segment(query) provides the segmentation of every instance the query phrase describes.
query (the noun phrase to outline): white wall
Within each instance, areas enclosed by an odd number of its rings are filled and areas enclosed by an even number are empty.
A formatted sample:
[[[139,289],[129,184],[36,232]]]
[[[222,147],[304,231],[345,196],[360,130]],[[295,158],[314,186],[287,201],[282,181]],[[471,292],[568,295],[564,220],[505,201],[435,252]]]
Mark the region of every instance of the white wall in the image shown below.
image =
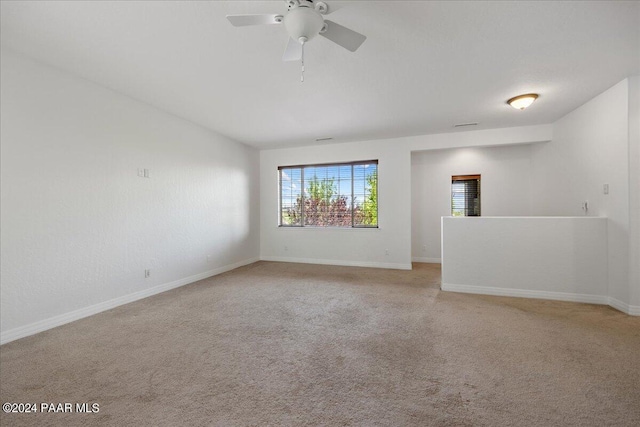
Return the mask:
[[[441,217],[451,215],[451,176],[460,175],[481,174],[481,216],[524,216],[531,215],[531,145],[516,145],[500,147],[466,148],[412,152],[412,257],[415,262],[440,262],[441,254]]]
[[[629,266],[629,226],[630,216],[629,193],[629,163],[628,80],[624,80],[553,124],[553,142],[534,146],[532,152],[532,202],[534,215],[568,216],[582,215],[581,202],[589,200],[589,215],[608,217],[608,246],[609,296],[620,302],[622,306],[630,305]],[[603,184],[609,184],[609,195],[603,194]]]
[[[462,218],[444,217],[442,221],[443,247],[442,290],[510,296],[517,296],[608,304],[607,287],[607,219],[590,217],[475,217]]]
[[[636,307],[640,311],[640,75],[629,78],[629,202],[630,206],[629,245],[629,272],[630,294],[631,305]]]
[[[368,142],[288,149],[261,151],[261,258],[266,260],[383,267],[387,268],[410,269],[410,191],[410,153],[406,150],[399,150],[391,144],[383,142]],[[331,229],[278,227],[278,185],[277,170],[279,166],[349,161],[379,159],[378,170],[378,209],[379,229]]]
[[[247,147],[186,121],[87,81],[19,56],[2,47],[1,70],[1,329],[4,342],[256,260],[259,254],[258,153]],[[149,168],[150,178],[137,177],[137,168]],[[151,269],[151,278],[144,279],[144,269]]]
[[[551,125],[534,126],[419,136],[391,139],[261,151],[261,258],[267,260],[369,266],[406,269],[411,267],[411,218],[412,192],[411,151],[462,147],[499,146],[549,141],[551,137]],[[362,160],[379,159],[379,230],[345,229],[278,228],[278,195],[277,166]],[[504,153],[516,153],[518,149],[510,148]],[[515,163],[521,162],[515,158],[511,159]]]

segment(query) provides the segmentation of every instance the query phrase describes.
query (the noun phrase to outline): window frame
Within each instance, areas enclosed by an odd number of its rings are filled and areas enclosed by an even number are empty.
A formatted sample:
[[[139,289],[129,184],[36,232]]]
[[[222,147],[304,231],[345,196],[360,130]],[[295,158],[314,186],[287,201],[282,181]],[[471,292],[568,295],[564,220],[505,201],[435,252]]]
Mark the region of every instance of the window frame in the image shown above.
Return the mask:
[[[456,217],[480,217],[482,212],[481,205],[481,174],[471,174],[467,175],[451,175],[451,201],[452,205],[451,210],[451,216]],[[465,198],[465,204],[462,215],[454,215],[453,200],[453,186],[455,182],[460,182],[463,181],[477,181],[477,203],[478,215],[469,215],[465,214],[470,210],[467,205],[467,201]],[[467,194],[466,189],[463,194]]]
[[[372,160],[364,160],[344,162],[332,162],[312,164],[299,164],[282,166],[278,166],[278,228],[315,229],[330,229],[334,230],[339,229],[343,230],[362,229],[379,229],[379,211],[378,207],[379,199],[378,186],[379,172],[379,159]],[[347,226],[327,225],[305,225],[304,207],[305,193],[305,179],[304,168],[332,167],[342,167],[344,166],[351,166],[351,200],[350,204],[351,218],[351,225]],[[355,206],[354,187],[354,167],[362,165],[371,165],[376,164],[376,217],[377,221],[375,225],[359,225],[355,224],[354,211]],[[303,207],[301,211],[300,224],[298,225],[283,223],[282,177],[282,170],[289,169],[299,169],[300,169],[301,194]]]

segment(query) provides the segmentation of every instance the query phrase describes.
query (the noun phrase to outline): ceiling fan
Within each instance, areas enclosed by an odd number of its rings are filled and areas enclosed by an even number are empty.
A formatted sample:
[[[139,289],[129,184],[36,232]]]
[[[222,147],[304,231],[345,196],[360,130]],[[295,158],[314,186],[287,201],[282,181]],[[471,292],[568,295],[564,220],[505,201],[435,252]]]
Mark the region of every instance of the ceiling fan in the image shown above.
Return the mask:
[[[304,44],[319,34],[350,51],[355,52],[365,40],[365,36],[329,20],[325,20],[322,16],[329,13],[328,5],[322,1],[304,0],[285,0],[288,10],[285,15],[273,14],[239,15],[226,15],[227,19],[235,26],[241,26],[275,24],[283,23],[290,37],[283,56],[283,61],[290,61],[303,60]]]

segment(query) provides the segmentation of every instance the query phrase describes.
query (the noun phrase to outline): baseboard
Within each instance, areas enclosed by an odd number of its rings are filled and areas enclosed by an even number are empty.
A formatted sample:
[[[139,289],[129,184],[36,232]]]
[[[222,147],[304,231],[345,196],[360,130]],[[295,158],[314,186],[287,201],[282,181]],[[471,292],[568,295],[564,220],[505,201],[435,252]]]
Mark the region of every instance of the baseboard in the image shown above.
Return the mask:
[[[635,316],[640,316],[640,306],[634,306],[627,304],[612,297],[608,297],[608,305],[618,310],[630,315]]]
[[[531,290],[526,290],[490,287],[442,283],[441,289],[445,291],[464,293],[478,294],[500,296],[532,298],[565,301],[608,305],[608,296],[585,294],[579,294],[559,292]]]
[[[624,313],[635,316],[640,316],[640,306],[631,306],[616,299],[611,297],[600,295],[580,294],[556,292],[512,289],[452,284],[442,283],[441,288],[443,291],[500,296],[515,297],[532,298],[575,302],[608,305]]]
[[[238,268],[259,261],[258,257],[249,259],[174,281],[120,297],[49,318],[16,328],[7,331],[0,334],[0,344],[3,344],[60,326],[113,308],[145,298],[201,280]]]
[[[266,261],[298,263],[343,266],[365,267],[389,269],[410,270],[412,269],[411,264],[370,262],[362,261],[354,261],[332,260],[325,259],[305,258],[275,257],[273,256],[261,256],[259,260]]]
[[[412,257],[412,262],[425,263],[434,263],[441,264],[441,258],[437,258],[419,257]]]

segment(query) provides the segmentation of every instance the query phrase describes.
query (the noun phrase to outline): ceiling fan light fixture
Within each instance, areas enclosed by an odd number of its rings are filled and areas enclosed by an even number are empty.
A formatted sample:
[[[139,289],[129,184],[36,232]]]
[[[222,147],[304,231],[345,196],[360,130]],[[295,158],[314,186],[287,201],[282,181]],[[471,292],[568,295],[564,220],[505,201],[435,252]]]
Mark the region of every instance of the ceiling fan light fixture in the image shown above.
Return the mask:
[[[301,38],[305,38],[305,42],[314,38],[321,30],[324,24],[324,20],[319,12],[314,9],[307,7],[299,6],[288,12],[284,19],[284,25],[291,38],[301,42]]]
[[[330,9],[327,4],[321,1],[307,0],[285,0],[289,11],[285,14],[248,14],[226,15],[226,17],[233,26],[240,27],[258,25],[283,24],[289,36],[287,46],[282,57],[283,61],[296,61],[301,60],[303,72],[304,70],[304,45],[319,34],[324,38],[351,52],[355,52],[362,44],[366,40],[366,36],[332,21],[324,19],[323,15],[327,14]]]
[[[528,93],[530,94],[525,94],[514,97],[508,100],[507,104],[511,105],[514,108],[521,110],[523,110],[528,107],[537,99],[539,95],[534,93]]]

